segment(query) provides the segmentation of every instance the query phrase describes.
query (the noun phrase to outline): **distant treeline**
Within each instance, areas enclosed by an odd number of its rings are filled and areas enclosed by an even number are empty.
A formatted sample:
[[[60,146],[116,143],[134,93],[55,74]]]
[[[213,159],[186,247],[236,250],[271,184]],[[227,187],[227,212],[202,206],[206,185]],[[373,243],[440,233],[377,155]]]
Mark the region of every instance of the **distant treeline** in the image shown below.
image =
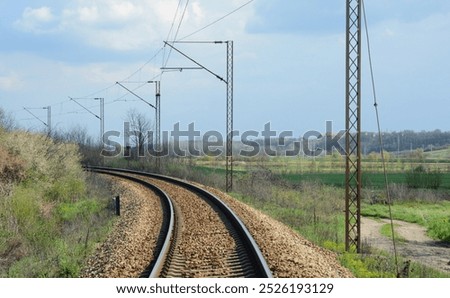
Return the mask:
[[[422,149],[425,151],[436,150],[450,145],[450,132],[443,132],[440,130],[415,132],[410,130],[404,130],[406,131],[394,132],[386,132],[382,133],[384,149],[389,152],[401,152]],[[361,139],[363,146],[363,150],[365,154],[369,154],[371,152],[379,152],[380,150],[378,133],[372,133],[364,132]]]
[[[440,130],[415,132],[410,130],[395,132],[382,132],[383,149],[394,154],[399,153],[403,153],[413,151],[420,149],[426,152],[427,151],[442,149],[450,146],[450,131],[444,132]],[[316,135],[307,141],[292,138],[285,140],[276,138],[272,138],[270,144],[270,148],[274,149],[278,152],[282,152],[286,150],[292,150],[294,142],[300,142],[303,149],[303,143],[308,142],[308,147],[324,150],[331,148],[326,143],[331,141],[332,146],[339,151],[344,152],[345,148],[345,134],[341,132],[341,135],[333,135],[328,138],[324,135]],[[362,132],[361,139],[362,153],[365,155],[375,152],[380,152],[379,134],[374,132]],[[253,141],[263,147],[269,147],[267,139],[258,139]],[[243,145],[239,142],[235,142],[235,149]],[[337,137],[340,137],[339,141],[336,143],[335,141]],[[336,148],[336,144],[340,144],[340,148]]]

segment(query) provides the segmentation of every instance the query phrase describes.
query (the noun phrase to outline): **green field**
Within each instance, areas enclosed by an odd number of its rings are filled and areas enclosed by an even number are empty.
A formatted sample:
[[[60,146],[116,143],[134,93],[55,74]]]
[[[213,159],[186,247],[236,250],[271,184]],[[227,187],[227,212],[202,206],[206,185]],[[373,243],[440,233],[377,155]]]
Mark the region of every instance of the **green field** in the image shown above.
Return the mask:
[[[345,157],[338,154],[328,156],[312,157],[272,157],[238,158],[233,163],[234,174],[237,179],[246,175],[251,175],[256,171],[267,171],[275,178],[279,178],[293,184],[305,182],[318,182],[328,185],[340,187],[345,186]],[[419,167],[423,167],[427,171],[439,173],[441,179],[439,188],[445,190],[450,189],[450,148],[425,152],[397,157],[385,152],[385,164],[388,184],[407,184],[407,175]],[[371,153],[362,157],[363,188],[385,188],[384,168],[380,154]],[[207,157],[195,158],[190,161],[196,169],[203,173],[214,173],[220,175],[225,174],[225,165],[223,160]]]
[[[345,183],[345,172],[338,173],[326,172],[320,172],[288,173],[281,173],[277,170],[273,171],[274,176],[295,184],[303,182],[319,182],[323,184],[340,187],[344,187]],[[379,172],[364,172],[362,177],[363,181],[363,187],[376,188],[381,188],[385,187],[385,178],[383,173]],[[388,184],[406,184],[406,173],[390,172],[387,174]],[[208,174],[214,173],[220,175],[225,175],[225,169],[221,167],[211,167],[203,165],[198,165],[194,168],[203,173]],[[442,189],[450,189],[450,173],[446,172],[441,174],[442,180],[440,187]],[[237,179],[240,177],[250,174],[253,170],[250,168],[245,169],[241,168],[234,169],[234,174]],[[272,167],[270,166],[266,168],[272,171]]]
[[[284,179],[288,181],[296,183],[303,181],[313,181],[320,182],[327,185],[331,185],[335,186],[344,187],[345,183],[345,173],[305,173],[303,174],[281,174],[280,176]],[[363,181],[363,187],[378,188],[383,188],[385,185],[385,177],[383,173],[369,173],[365,172],[362,177]],[[389,184],[395,183],[396,184],[406,184],[406,173],[387,173],[387,179]],[[450,189],[450,173],[442,173],[442,183],[440,188],[445,189]]]

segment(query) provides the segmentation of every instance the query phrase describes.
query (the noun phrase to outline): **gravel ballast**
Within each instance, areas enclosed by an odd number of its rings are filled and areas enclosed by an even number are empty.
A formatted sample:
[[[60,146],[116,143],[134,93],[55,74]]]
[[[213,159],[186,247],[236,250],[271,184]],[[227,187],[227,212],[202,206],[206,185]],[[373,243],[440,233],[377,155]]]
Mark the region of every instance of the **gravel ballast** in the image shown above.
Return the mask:
[[[141,185],[116,178],[111,178],[115,184],[114,194],[120,195],[121,209],[121,216],[117,218],[111,232],[104,243],[98,246],[93,255],[88,259],[85,267],[82,272],[81,277],[94,278],[117,278],[138,277],[148,265],[153,258],[154,251],[160,230],[162,218],[161,204],[158,196],[151,191]]]
[[[88,261],[81,277],[137,277],[150,262],[158,235],[162,217],[159,199],[154,193],[137,184],[120,180],[119,187],[117,191],[121,194],[122,208],[122,214],[115,224],[110,235],[104,243],[100,245],[94,254]],[[287,226],[274,219],[218,190],[209,187],[201,186],[222,199],[243,221],[259,246],[274,276],[280,278],[326,278],[353,277],[350,271],[339,264],[335,253],[317,246],[307,240]],[[204,255],[208,244],[203,242],[201,248],[190,247],[185,252],[185,256]],[[197,224],[202,225],[209,224],[205,222],[209,216],[205,214],[200,220],[189,219],[187,227]],[[161,188],[165,189],[165,183],[158,183]],[[200,208],[198,201],[193,208]],[[185,204],[191,200],[178,201]],[[195,233],[191,233],[189,237],[194,237]]]
[[[203,187],[223,200],[242,220],[258,244],[274,276],[281,278],[328,278],[353,277],[352,273],[338,262],[336,254],[330,251],[313,244],[287,226],[255,209],[214,188],[203,186]]]

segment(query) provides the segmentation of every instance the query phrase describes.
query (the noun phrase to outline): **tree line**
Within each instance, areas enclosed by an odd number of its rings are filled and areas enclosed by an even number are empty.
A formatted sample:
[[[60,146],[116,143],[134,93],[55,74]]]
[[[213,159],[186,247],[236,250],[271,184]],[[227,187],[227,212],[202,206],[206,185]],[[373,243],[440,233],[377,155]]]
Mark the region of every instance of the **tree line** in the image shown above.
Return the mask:
[[[440,149],[447,147],[450,143],[450,131],[442,131],[438,129],[431,131],[424,131],[416,132],[411,130],[407,130],[396,132],[383,132],[382,137],[384,150],[391,152],[406,152],[421,149],[428,151]],[[380,152],[379,137],[378,133],[363,132],[361,138],[363,146],[363,153],[368,154],[372,152]]]

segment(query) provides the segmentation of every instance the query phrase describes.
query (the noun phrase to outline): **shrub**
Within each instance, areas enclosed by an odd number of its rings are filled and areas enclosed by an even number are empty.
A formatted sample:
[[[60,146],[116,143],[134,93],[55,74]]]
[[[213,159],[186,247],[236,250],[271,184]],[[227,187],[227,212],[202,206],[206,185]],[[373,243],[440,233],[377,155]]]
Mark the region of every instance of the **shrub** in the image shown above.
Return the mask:
[[[57,142],[43,135],[27,133],[20,131],[6,132],[0,131],[0,176],[1,180],[0,201],[0,277],[76,277],[84,259],[93,250],[93,243],[100,241],[107,232],[112,217],[107,207],[111,195],[106,184],[98,179],[94,181],[82,171],[77,145]],[[4,191],[4,177],[10,180],[8,191]],[[95,189],[85,185],[88,181],[95,184]]]
[[[23,180],[25,176],[24,169],[24,162],[19,158],[4,148],[0,146],[0,179],[2,182],[0,186],[0,194],[8,194],[6,186],[15,183],[17,183]]]
[[[47,200],[58,202],[76,202],[79,198],[83,196],[86,190],[85,187],[84,179],[76,177],[66,177],[56,181],[51,185],[49,187],[47,193],[46,191],[46,196]]]
[[[436,219],[431,221],[429,225],[429,233],[431,237],[450,243],[450,215],[449,217]]]

